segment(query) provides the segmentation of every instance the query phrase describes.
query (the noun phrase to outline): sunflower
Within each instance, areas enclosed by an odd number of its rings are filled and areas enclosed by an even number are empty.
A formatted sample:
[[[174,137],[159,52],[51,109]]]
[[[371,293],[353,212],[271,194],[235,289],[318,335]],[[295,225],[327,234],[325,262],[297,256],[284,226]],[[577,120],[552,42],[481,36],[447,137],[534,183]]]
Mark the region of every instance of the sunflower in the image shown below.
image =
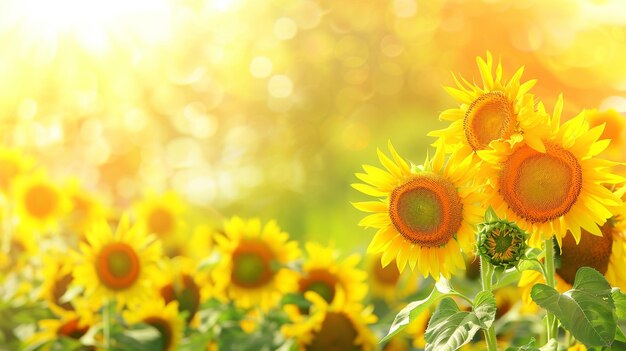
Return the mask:
[[[201,303],[207,300],[212,294],[213,285],[210,279],[208,272],[198,270],[193,260],[183,257],[176,257],[165,262],[167,262],[161,274],[156,279],[156,285],[158,294],[164,301],[167,305],[171,302],[177,302],[179,312],[186,312],[186,322],[198,325],[199,321],[197,312],[199,311]]]
[[[147,295],[151,288],[152,278],[157,273],[156,262],[160,259],[161,249],[160,242],[154,240],[153,236],[146,235],[138,226],[130,227],[127,215],[123,216],[114,234],[105,221],[96,222],[86,234],[87,243],[80,243],[81,253],[77,259],[77,266],[74,272],[74,283],[85,288],[85,294],[94,304],[99,306],[105,299],[115,299],[119,309],[127,303],[139,300]]]
[[[624,179],[611,173],[612,162],[594,157],[604,150],[608,144],[608,140],[597,141],[603,130],[603,125],[590,129],[583,112],[560,126],[560,113],[562,109],[562,97],[560,97],[550,123],[550,138],[541,140],[542,147],[538,150],[536,145],[521,143],[511,147],[504,146],[491,150],[480,151],[478,155],[492,167],[482,167],[493,188],[487,187],[490,198],[489,202],[500,216],[514,222],[530,234],[529,245],[539,247],[544,240],[555,235],[559,243],[568,230],[572,233],[576,241],[580,240],[581,228],[596,235],[602,235],[598,226],[604,223],[612,214],[610,208],[622,206],[621,200],[602,184],[617,184]]]
[[[85,233],[93,223],[99,220],[107,220],[110,216],[110,210],[97,195],[87,192],[80,184],[79,179],[73,178],[66,182],[64,190],[72,204],[72,210],[68,219],[69,223],[69,227],[77,233]]]
[[[293,305],[284,306],[292,322],[283,326],[281,330],[284,335],[295,339],[299,351],[320,351],[331,350],[354,351],[370,351],[374,350],[376,343],[375,337],[369,329],[368,325],[376,322],[377,318],[373,313],[372,306],[365,307],[359,304],[351,304],[346,301],[342,290],[338,289],[336,297],[332,303],[328,304],[322,297],[312,292],[305,293],[305,298],[312,303],[309,315],[300,314],[297,307]]]
[[[159,334],[161,342],[161,351],[171,351],[176,350],[182,338],[184,327],[184,323],[178,314],[178,303],[175,301],[171,302],[166,305],[160,300],[149,300],[122,314],[126,322],[132,325],[142,323],[150,326],[156,329]]]
[[[10,149],[0,146],[0,192],[7,192],[11,187],[13,181],[19,176],[25,173],[32,168],[35,162],[32,158],[25,156],[17,149]]]
[[[488,149],[491,142],[495,140],[505,141],[512,145],[524,139],[531,144],[535,144],[539,141],[535,132],[539,130],[545,119],[545,115],[536,113],[534,106],[534,97],[528,93],[535,84],[536,80],[521,82],[524,67],[519,68],[509,81],[505,82],[502,77],[502,66],[499,61],[494,73],[494,65],[491,53],[487,52],[485,61],[480,56],[476,59],[483,84],[482,88],[463,79],[459,80],[453,75],[457,87],[445,87],[446,91],[461,104],[459,108],[445,110],[439,115],[440,120],[452,121],[450,125],[445,129],[433,131],[428,135],[444,139],[448,145],[461,145],[460,151],[463,156],[479,150]]]
[[[0,250],[0,273],[14,272],[18,272],[28,265],[32,258],[37,257],[39,251],[39,247],[36,242],[31,231],[21,227],[17,227],[10,237],[6,245],[6,250]]]
[[[190,238],[188,238],[185,247],[185,255],[198,261],[205,260],[214,253],[215,241],[214,237],[218,233],[213,227],[207,224],[196,224],[193,230]]]
[[[599,236],[582,228],[579,241],[569,232],[562,240],[561,251],[556,261],[556,290],[562,293],[572,288],[576,272],[583,266],[592,267],[605,276],[612,287],[619,287],[622,291],[626,291],[626,271],[622,270],[626,262],[626,222],[621,214],[612,217],[597,229],[603,234]],[[543,275],[535,271],[524,271],[518,285],[523,291],[522,297],[526,310],[532,310],[534,304],[530,297],[530,292],[533,286],[538,283],[545,283]]]
[[[419,284],[419,279],[413,276],[408,272],[400,273],[395,262],[383,267],[381,263],[381,253],[374,255],[368,255],[367,267],[371,294],[374,298],[383,299],[388,305],[392,306],[396,304],[404,298],[416,292]]]
[[[331,247],[326,247],[310,242],[306,244],[307,259],[303,265],[303,272],[298,281],[300,293],[304,294],[308,291],[312,291],[318,294],[325,299],[327,303],[332,303],[336,294],[337,288],[341,288],[345,292],[347,301],[359,302],[362,301],[367,293],[367,286],[364,282],[368,273],[357,268],[361,257],[357,254],[354,254],[341,261],[338,261],[335,250]]]
[[[173,192],[167,192],[160,196],[153,193],[148,193],[145,199],[135,204],[135,212],[137,216],[137,222],[144,227],[147,233],[154,234],[162,238],[175,234],[185,225],[180,216],[185,212],[185,206],[177,194]]]
[[[74,267],[73,263],[60,253],[51,253],[43,258],[43,280],[41,290],[41,296],[47,304],[48,308],[58,315],[62,315],[74,312],[75,308],[72,302],[66,294],[70,293],[70,288],[73,278],[72,274]]]
[[[54,230],[58,229],[58,224],[62,217],[71,210],[71,203],[67,198],[60,188],[46,178],[44,174],[40,172],[35,174],[22,176],[15,180],[13,184],[13,193],[20,225],[39,231]]]
[[[353,184],[354,188],[366,194],[383,199],[376,201],[352,203],[358,210],[374,213],[361,220],[359,226],[379,228],[368,248],[369,253],[382,253],[381,262],[386,267],[394,258],[401,273],[408,263],[412,270],[418,269],[425,278],[429,275],[438,280],[441,274],[448,278],[464,265],[461,249],[470,252],[475,241],[474,226],[482,220],[484,210],[479,207],[482,197],[476,186],[467,186],[475,175],[474,168],[470,168],[471,157],[460,158],[458,153],[453,153],[446,164],[443,148],[438,147],[432,160],[427,159],[420,169],[412,169],[406,161],[401,158],[389,141],[389,147],[393,161],[378,149],[378,157],[387,170],[367,165],[363,166],[366,173],[357,173],[357,177],[367,184]]]
[[[258,305],[262,310],[267,310],[276,305],[283,294],[297,291],[297,273],[285,267],[299,257],[300,253],[297,242],[288,240],[288,234],[280,230],[275,221],[270,221],[262,227],[260,220],[256,219],[245,221],[238,217],[234,217],[224,224],[224,234],[215,237],[222,257],[212,274],[216,291],[233,301],[239,307],[246,309]]]
[[[32,335],[26,342],[29,345],[41,345],[64,338],[79,340],[88,333],[91,327],[95,325],[97,321],[94,314],[89,312],[81,312],[81,314],[73,313],[64,314],[57,319],[47,319],[38,321],[39,331]],[[51,350],[51,345],[49,345],[42,350]]]

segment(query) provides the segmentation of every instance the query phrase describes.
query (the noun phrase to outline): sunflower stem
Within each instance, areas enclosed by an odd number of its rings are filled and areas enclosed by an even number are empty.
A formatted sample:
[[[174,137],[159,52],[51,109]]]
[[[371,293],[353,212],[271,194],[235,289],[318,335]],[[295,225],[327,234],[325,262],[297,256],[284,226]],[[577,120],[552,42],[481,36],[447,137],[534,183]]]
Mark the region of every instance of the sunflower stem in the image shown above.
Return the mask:
[[[480,259],[480,268],[481,276],[482,290],[491,292],[493,284],[492,280],[493,280],[494,267],[481,254]],[[489,351],[497,351],[497,342],[494,324],[492,324],[489,329],[484,331],[486,343]]]
[[[104,347],[107,351],[111,350],[111,315],[110,306],[111,302],[108,297],[104,299],[103,321],[104,343]]]
[[[556,286],[555,273],[554,255],[555,257],[553,242],[552,238],[544,240],[544,249],[545,253],[544,266],[544,274],[547,285],[553,288],[557,287]],[[547,339],[557,339],[558,333],[558,327],[555,316],[551,313],[547,312],[546,318],[547,322]]]

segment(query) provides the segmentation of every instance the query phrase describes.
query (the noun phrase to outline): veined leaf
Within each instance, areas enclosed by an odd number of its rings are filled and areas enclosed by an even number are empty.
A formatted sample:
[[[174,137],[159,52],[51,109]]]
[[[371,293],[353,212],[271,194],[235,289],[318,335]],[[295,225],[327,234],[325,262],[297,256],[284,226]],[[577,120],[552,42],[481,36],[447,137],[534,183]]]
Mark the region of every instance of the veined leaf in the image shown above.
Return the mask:
[[[532,299],[539,305],[555,315],[566,329],[571,332],[574,337],[588,346],[610,346],[616,336],[616,320],[615,305],[613,300],[611,288],[604,276],[592,268],[582,267],[577,272],[573,288],[563,294],[544,284],[537,284],[532,288],[531,295]]]
[[[496,304],[494,295],[491,292],[483,291],[476,296],[474,308],[472,312],[460,311],[457,305],[452,299],[448,298],[443,299],[439,307],[431,319],[425,334],[426,346],[426,351],[453,351],[470,342],[476,333],[482,329],[488,329],[492,324],[495,318],[496,310]]]

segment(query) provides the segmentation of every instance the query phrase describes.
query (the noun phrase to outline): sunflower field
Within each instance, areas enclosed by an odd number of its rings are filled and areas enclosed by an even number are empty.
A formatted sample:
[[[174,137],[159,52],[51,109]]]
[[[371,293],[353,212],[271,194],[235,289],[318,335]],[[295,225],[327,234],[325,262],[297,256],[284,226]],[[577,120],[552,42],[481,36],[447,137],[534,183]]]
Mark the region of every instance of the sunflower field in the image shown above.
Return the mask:
[[[419,351],[593,351],[626,350],[626,3],[620,0],[259,0],[0,0],[0,351]]]

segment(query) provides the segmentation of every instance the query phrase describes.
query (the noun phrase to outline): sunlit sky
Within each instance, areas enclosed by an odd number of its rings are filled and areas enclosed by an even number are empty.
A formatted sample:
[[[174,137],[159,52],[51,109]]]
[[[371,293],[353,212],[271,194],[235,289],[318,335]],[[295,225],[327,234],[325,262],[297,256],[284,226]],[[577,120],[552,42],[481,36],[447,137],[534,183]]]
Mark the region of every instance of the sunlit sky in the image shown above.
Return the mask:
[[[438,125],[437,114],[455,103],[441,87],[453,84],[450,72],[459,73],[471,80],[479,75],[474,58],[489,50],[502,61],[509,78],[520,65],[526,65],[525,79],[539,79],[535,92],[551,107],[560,91],[564,93],[568,118],[584,107],[626,111],[626,46],[626,4],[620,1],[423,1],[409,0],[289,1],[279,0],[153,1],[0,0],[0,138],[7,147],[18,147],[38,157],[54,177],[77,175],[90,187],[124,205],[149,189],[162,190],[173,188],[199,207],[229,216],[236,213],[280,218],[287,228],[307,236],[325,236],[329,232],[356,231],[357,212],[348,205],[360,196],[349,187],[362,163],[374,163],[375,149],[392,140],[401,152],[417,163],[421,162],[431,141],[424,134]]]

